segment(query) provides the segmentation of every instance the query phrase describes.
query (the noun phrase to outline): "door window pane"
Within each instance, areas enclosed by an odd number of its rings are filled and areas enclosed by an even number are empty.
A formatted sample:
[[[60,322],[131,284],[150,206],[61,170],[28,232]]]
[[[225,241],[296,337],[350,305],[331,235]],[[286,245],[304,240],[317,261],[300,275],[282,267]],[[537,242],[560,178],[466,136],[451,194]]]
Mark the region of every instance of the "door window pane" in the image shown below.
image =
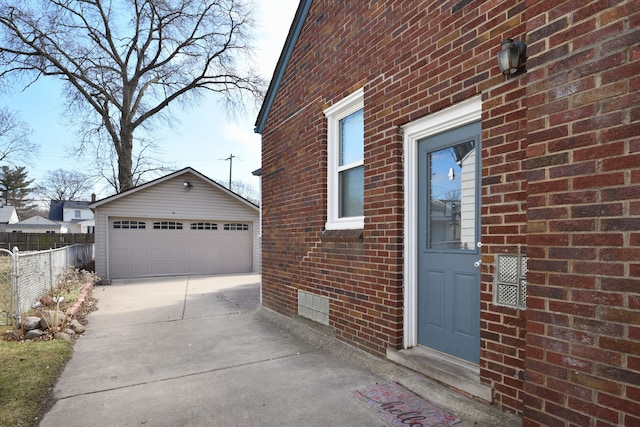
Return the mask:
[[[428,237],[429,249],[442,250],[452,249],[459,250],[475,250],[476,234],[475,220],[476,216],[476,164],[475,141],[468,141],[444,149],[428,153],[429,177],[429,200]]]

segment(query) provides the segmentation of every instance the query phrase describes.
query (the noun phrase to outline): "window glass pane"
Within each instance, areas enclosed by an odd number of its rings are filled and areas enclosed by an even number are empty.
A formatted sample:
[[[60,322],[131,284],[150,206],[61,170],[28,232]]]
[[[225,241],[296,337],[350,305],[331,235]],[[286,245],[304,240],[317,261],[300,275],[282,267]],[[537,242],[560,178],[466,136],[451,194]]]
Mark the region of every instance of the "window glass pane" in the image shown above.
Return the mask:
[[[476,186],[475,180],[476,172],[475,141],[468,141],[428,154],[428,163],[430,172],[429,183],[430,208],[428,221],[429,227],[429,248],[439,250],[453,249],[460,250],[475,250]]]
[[[229,231],[247,231],[250,229],[249,228],[248,224],[236,223],[226,223],[228,224],[224,224],[224,230]]]
[[[340,196],[339,217],[349,217],[362,216],[364,213],[364,165],[358,167],[343,171],[339,173]]]
[[[202,222],[198,222],[196,223],[191,223],[191,230],[217,230],[217,225],[216,223]]]
[[[113,226],[114,229],[145,229],[145,222],[133,221],[132,219],[131,221],[127,220],[124,220],[120,221],[114,221]]]
[[[162,229],[164,230],[168,229],[175,230],[182,230],[183,228],[183,224],[178,222],[168,221],[163,221],[161,222],[154,222],[153,227],[155,229]]]
[[[340,120],[340,147],[339,166],[346,165],[363,160],[364,152],[364,131],[363,110],[361,109]]]

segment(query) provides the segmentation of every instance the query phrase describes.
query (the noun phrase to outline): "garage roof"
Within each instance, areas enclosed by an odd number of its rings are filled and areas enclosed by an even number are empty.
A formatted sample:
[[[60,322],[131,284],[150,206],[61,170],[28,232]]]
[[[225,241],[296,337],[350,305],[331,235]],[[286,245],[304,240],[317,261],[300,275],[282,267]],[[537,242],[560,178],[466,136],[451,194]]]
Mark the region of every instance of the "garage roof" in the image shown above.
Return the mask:
[[[186,174],[192,174],[197,176],[214,187],[252,208],[258,211],[259,207],[255,204],[236,193],[230,190],[190,167],[185,168],[180,170],[140,185],[122,192],[96,201],[90,204],[89,208],[94,209],[103,205],[114,201],[163,182]]]

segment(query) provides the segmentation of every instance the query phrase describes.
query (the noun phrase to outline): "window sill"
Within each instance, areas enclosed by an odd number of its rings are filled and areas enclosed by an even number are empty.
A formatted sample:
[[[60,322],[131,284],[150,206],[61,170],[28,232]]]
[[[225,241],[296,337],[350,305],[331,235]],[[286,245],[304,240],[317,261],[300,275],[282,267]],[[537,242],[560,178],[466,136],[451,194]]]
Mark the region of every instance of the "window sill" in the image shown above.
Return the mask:
[[[361,243],[363,240],[363,229],[345,229],[343,230],[326,230],[322,233],[320,237],[322,241],[331,242],[357,242]]]

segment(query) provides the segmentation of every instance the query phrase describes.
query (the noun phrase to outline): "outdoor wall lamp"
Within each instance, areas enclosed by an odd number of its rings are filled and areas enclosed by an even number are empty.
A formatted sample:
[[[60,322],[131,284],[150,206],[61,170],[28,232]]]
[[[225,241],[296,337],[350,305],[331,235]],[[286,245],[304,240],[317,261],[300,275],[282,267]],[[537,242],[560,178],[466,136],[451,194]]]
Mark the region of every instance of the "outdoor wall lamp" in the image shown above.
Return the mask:
[[[193,186],[190,181],[184,181],[183,186],[185,190],[185,191],[189,191],[192,187]]]
[[[526,61],[526,45],[523,43],[518,41],[514,42],[511,38],[506,38],[502,43],[502,50],[497,54],[498,65],[503,75],[508,75],[517,73],[524,65]]]

